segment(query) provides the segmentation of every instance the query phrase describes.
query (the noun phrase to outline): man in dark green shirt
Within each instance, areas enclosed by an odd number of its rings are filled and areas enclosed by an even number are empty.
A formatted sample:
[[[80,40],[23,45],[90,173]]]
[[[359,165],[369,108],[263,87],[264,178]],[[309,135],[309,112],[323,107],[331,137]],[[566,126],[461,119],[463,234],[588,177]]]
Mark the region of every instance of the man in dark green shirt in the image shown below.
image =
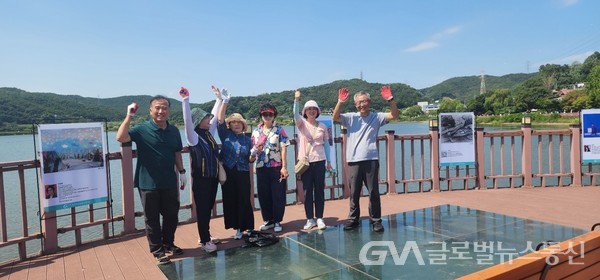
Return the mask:
[[[167,254],[177,255],[183,253],[182,249],[174,245],[174,237],[178,222],[179,200],[179,192],[177,186],[177,176],[175,168],[180,172],[179,177],[181,189],[185,188],[186,179],[181,157],[182,143],[179,131],[176,127],[168,123],[170,103],[164,96],[156,96],[151,99],[150,106],[150,120],[130,128],[131,117],[135,115],[137,104],[133,103],[128,108],[127,114],[117,133],[117,140],[122,143],[133,141],[137,147],[137,161],[134,179],[134,187],[138,188],[140,195],[145,217],[146,233],[151,252],[157,260],[158,264],[168,264],[170,260]],[[160,220],[162,214],[162,229]]]

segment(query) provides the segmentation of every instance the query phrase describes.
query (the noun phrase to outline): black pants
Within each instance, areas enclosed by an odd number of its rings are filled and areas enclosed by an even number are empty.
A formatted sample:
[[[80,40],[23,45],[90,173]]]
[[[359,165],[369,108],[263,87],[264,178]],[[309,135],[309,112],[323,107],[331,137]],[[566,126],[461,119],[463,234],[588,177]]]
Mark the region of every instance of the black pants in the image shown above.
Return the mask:
[[[257,179],[257,189],[261,213],[264,221],[268,221],[278,223],[282,221],[284,214],[286,202],[287,180],[280,181],[280,173],[281,167],[264,167],[256,169]]]
[[[196,208],[197,226],[201,242],[205,243],[210,241],[210,221],[213,207],[215,203],[218,184],[218,178],[210,178],[200,177],[195,179],[194,177],[192,189]]]
[[[304,203],[306,218],[309,219],[318,218],[323,218],[324,206],[324,197],[325,175],[325,161],[320,161],[316,162],[311,162],[309,168],[301,176],[304,192]]]
[[[173,245],[176,230],[178,223],[178,213],[180,205],[178,189],[176,187],[169,189],[147,190],[139,189],[140,195],[145,217],[145,229],[151,253],[156,257],[164,252],[163,245]],[[162,214],[162,229],[161,226],[160,217]]]
[[[227,176],[227,181],[222,186],[223,207],[225,228],[227,229],[232,228],[242,230],[242,231],[254,229],[254,218],[253,209],[251,203],[251,199],[255,199],[250,197],[251,191],[251,186],[250,182],[249,171],[238,171],[236,168],[230,169],[224,165]]]
[[[379,172],[379,160],[366,160],[368,161],[352,162],[348,163],[348,172],[350,188],[350,205],[349,220],[359,221],[360,217],[360,210],[359,201],[363,183],[365,184],[369,195],[369,215],[372,222],[376,222],[381,221],[381,204],[378,184]]]

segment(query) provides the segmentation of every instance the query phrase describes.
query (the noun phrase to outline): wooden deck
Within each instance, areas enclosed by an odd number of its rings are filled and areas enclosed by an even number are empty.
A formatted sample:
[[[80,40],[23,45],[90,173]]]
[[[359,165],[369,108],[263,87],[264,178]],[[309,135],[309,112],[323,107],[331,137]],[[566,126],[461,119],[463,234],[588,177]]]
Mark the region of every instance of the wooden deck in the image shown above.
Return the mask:
[[[461,191],[391,195],[382,196],[382,214],[387,215],[412,210],[446,204],[460,205],[466,207],[589,230],[593,224],[600,222],[600,187],[554,187],[552,188],[537,188]],[[0,266],[0,279],[128,279],[164,279],[165,277],[157,267],[152,256],[148,251],[148,247],[144,233],[132,234],[94,242],[80,247],[62,251],[58,253],[8,265]],[[176,244],[185,250],[184,254],[174,260],[204,254],[196,245],[198,235],[195,222],[179,226],[176,235]],[[300,230],[305,221],[303,204],[286,207],[283,226],[284,230],[282,234],[292,234]],[[348,199],[327,202],[325,208],[325,220],[328,226],[344,222],[348,209]],[[224,230],[222,217],[211,221],[212,235],[222,239],[223,243],[219,245],[219,250],[239,246],[244,242],[232,239],[234,230]],[[368,200],[365,196],[361,201],[361,212],[364,217],[367,213]],[[261,222],[260,212],[256,210],[255,215],[257,228]]]

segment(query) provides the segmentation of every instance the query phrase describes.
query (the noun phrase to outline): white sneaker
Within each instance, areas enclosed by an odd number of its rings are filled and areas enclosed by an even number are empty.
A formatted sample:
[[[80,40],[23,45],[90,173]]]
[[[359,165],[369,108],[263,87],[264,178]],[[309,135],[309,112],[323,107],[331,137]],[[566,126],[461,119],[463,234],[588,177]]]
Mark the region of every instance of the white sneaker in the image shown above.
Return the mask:
[[[322,218],[318,218],[317,221],[317,225],[318,229],[322,230],[325,229],[327,228],[325,227],[327,227]]]
[[[211,241],[207,242],[202,245],[201,246],[202,250],[203,250],[208,253],[209,253],[213,252],[217,250],[217,246]]]
[[[282,231],[282,227],[280,223],[275,223],[274,228],[274,232],[280,232]]]
[[[303,228],[305,230],[309,230],[317,225],[314,220],[315,219],[308,219],[306,223]]]
[[[234,239],[239,240],[243,237],[243,233],[242,231],[238,229],[235,235],[234,234]]]
[[[268,221],[267,221],[263,223],[259,229],[262,231],[265,231],[270,229],[274,227],[274,224],[272,222]]]
[[[221,243],[221,240],[217,238],[211,236],[210,239],[211,237],[210,241],[214,244],[218,244]],[[198,245],[202,245],[201,239],[199,237],[198,240]]]

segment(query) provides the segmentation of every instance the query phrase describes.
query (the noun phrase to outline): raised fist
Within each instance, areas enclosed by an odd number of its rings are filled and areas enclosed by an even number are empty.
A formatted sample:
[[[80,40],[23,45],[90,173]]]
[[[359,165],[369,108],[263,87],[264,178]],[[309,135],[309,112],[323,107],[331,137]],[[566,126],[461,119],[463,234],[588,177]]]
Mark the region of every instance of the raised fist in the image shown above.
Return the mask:
[[[189,98],[189,92],[186,87],[181,87],[180,91],[179,92],[180,96],[184,99]]]
[[[393,96],[391,91],[390,86],[383,86],[381,89],[381,95],[385,100],[389,101],[393,99]]]
[[[130,116],[135,116],[136,112],[138,108],[138,107],[137,103],[134,102],[130,104],[127,108],[127,114]]]
[[[346,102],[349,96],[349,92],[347,88],[343,87],[344,88],[339,89],[338,94],[338,101],[341,102]]]
[[[295,99],[299,99],[301,97],[301,93],[299,89],[297,89],[294,94]]]

